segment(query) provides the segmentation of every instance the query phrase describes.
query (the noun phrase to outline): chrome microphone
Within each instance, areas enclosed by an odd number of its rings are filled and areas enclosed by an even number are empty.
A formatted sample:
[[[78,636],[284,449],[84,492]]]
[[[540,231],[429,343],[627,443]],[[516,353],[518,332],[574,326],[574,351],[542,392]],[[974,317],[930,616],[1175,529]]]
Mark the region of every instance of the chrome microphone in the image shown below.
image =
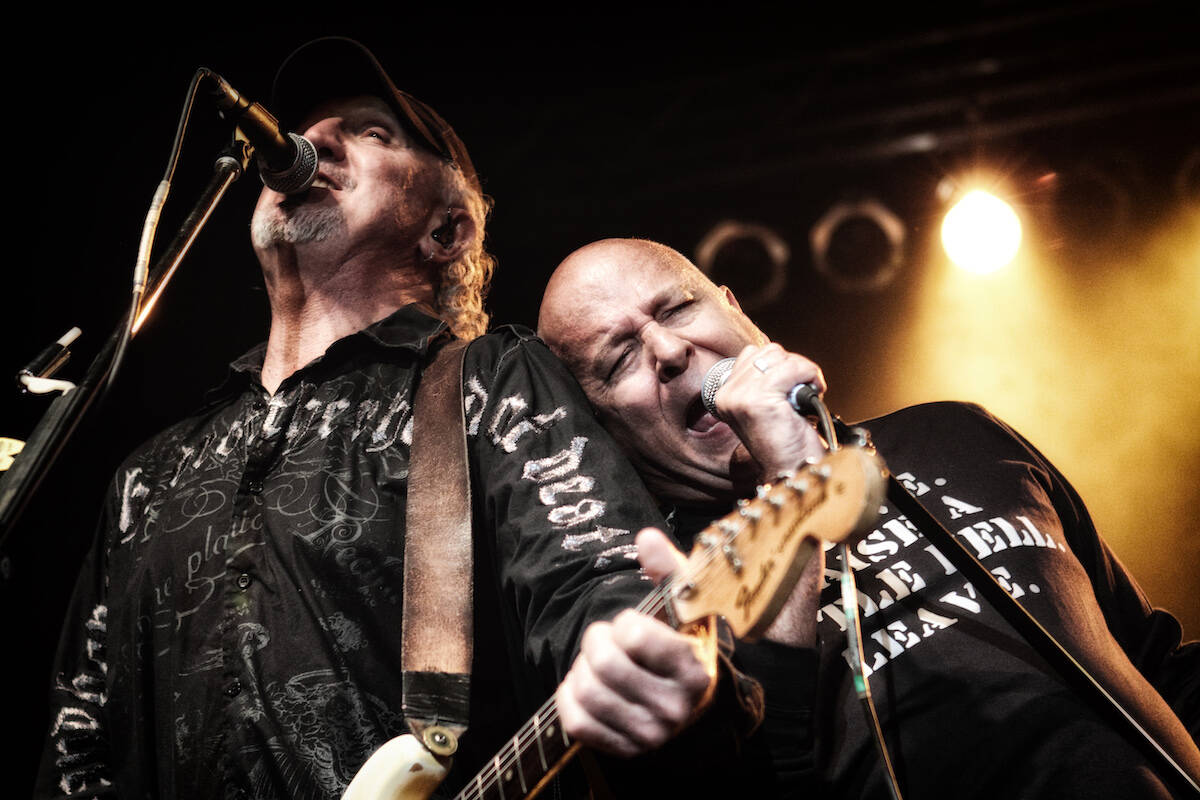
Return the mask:
[[[257,157],[260,177],[265,186],[282,194],[292,194],[306,191],[315,179],[319,168],[316,147],[305,138],[295,133],[285,132],[274,117],[261,104],[251,101],[235,89],[218,74],[205,70],[212,83],[211,92],[215,103],[222,114],[233,119],[254,147]]]
[[[704,408],[715,417],[723,419],[715,402],[715,395],[727,379],[736,361],[736,358],[725,358],[715,363],[706,373],[702,383],[700,396]],[[797,413],[806,416],[818,414],[816,403],[819,402],[820,390],[814,383],[798,383],[787,392],[787,401]]]
[[[715,363],[707,372],[703,380],[700,396],[704,408],[715,417],[722,419],[715,402],[715,394],[725,382],[736,361],[736,358],[725,358]]]

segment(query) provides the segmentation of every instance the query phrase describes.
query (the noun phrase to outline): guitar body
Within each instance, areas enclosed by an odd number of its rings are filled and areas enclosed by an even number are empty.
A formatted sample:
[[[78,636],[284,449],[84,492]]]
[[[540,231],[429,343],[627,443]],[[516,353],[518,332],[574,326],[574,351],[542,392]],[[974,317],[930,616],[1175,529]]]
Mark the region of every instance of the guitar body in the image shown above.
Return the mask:
[[[438,759],[412,734],[407,734],[390,739],[372,755],[359,770],[342,796],[342,800],[427,800],[446,775],[449,766]]]

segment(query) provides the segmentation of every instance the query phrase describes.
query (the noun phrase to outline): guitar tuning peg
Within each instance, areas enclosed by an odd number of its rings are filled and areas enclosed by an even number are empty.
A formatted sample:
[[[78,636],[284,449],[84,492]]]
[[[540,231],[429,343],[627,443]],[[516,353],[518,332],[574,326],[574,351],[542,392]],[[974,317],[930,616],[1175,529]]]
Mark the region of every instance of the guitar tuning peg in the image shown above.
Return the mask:
[[[743,504],[739,512],[742,517],[756,521],[762,518],[762,514],[761,509],[749,507],[749,506]]]
[[[727,543],[723,546],[722,551],[732,570],[736,575],[742,571],[743,563],[739,554],[732,544]]]
[[[802,477],[798,479],[790,479],[785,482],[785,486],[792,491],[802,495],[810,488],[808,481]]]
[[[862,427],[855,426],[850,428],[850,444],[864,448],[871,448],[872,445],[869,431]]]

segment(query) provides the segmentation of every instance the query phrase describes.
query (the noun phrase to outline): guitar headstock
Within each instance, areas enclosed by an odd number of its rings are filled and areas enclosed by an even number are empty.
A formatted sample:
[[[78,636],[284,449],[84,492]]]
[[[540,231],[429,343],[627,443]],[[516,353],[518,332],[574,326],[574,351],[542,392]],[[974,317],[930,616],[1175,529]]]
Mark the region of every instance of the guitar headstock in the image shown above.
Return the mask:
[[[773,483],[759,487],[756,498],[740,501],[738,508],[708,526],[697,535],[684,572],[673,577],[672,594],[675,616],[685,624],[713,614],[724,616],[736,637],[753,640],[766,630],[785,603],[807,563],[824,541],[837,542],[863,535],[873,527],[886,494],[887,467],[873,449],[847,445]]]

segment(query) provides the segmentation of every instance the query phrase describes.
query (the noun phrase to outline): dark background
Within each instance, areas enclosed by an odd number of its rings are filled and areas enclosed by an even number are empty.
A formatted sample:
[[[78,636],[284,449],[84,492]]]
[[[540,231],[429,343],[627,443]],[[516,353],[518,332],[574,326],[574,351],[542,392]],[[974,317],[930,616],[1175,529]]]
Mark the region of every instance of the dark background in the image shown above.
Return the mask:
[[[913,402],[949,398],[980,401],[1032,438],[1077,484],[1110,542],[1156,603],[1176,612],[1193,638],[1200,632],[1195,531],[1200,441],[1192,431],[1200,373],[1200,194],[1197,190],[1200,28],[1193,3],[991,3],[927,10],[875,10],[866,4],[798,13],[747,4],[592,10],[535,7],[501,14],[457,8],[352,16],[326,6],[303,22],[191,10],[171,25],[141,15],[16,19],[9,29],[6,161],[11,169],[0,368],[10,374],[73,325],[85,331],[61,376],[77,381],[123,312],[143,217],[164,169],[189,80],[200,65],[213,69],[250,97],[266,102],[274,68],[296,45],[319,34],[353,35],[375,50],[400,86],[436,106],[465,140],[495,206],[489,240],[500,264],[489,304],[496,320],[534,325],[541,289],[554,264],[580,244],[607,236],[643,236],[668,243],[694,258],[701,237],[723,219],[768,225],[790,249],[782,289],[755,301],[769,275],[755,246],[744,243],[722,252],[714,268],[771,336],[823,364],[834,412],[855,420]],[[265,337],[266,301],[246,230],[259,179],[248,173],[213,215],[149,324],[132,344],[113,393],[91,410],[3,545],[4,619],[16,760],[23,779],[37,758],[48,666],[59,622],[111,470],[133,446],[195,407],[230,359]],[[935,191],[946,174],[977,163],[1000,163],[1023,206],[1038,302],[952,294],[935,238],[942,211]],[[833,203],[875,196],[902,220],[908,235],[894,280],[871,290],[836,285],[817,272],[808,242],[810,229]],[[160,253],[207,179],[230,130],[202,101],[196,108],[157,241]],[[0,394],[0,436],[26,439],[49,402],[11,389]],[[1004,315],[981,349],[949,323],[951,306],[966,304],[975,323]],[[837,240],[836,251],[848,259],[879,254],[877,235],[869,230]],[[971,368],[934,370],[958,358]],[[958,340],[964,351],[933,352]]]

